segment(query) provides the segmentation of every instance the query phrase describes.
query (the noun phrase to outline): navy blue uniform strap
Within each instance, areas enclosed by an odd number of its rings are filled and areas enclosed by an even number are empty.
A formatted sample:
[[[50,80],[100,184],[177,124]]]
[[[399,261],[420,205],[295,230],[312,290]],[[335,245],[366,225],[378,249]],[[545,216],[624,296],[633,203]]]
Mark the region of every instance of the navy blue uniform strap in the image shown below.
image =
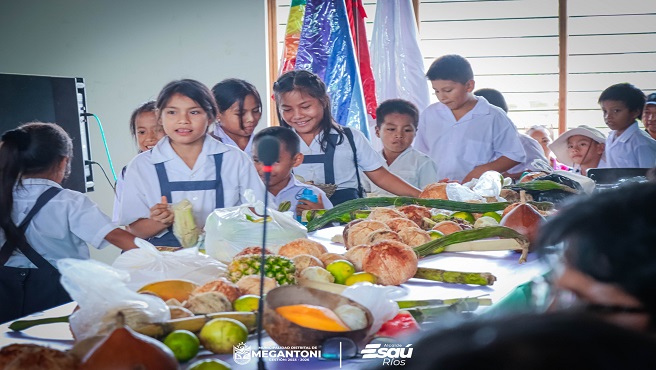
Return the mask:
[[[216,190],[216,197],[215,202],[216,208],[224,208],[224,194],[221,177],[222,159],[224,153],[218,153],[213,155],[216,169],[216,180],[196,181],[169,181],[164,163],[156,163],[155,166],[160,185],[161,195],[166,197],[168,202],[172,204],[172,192],[179,191]]]
[[[10,245],[6,240],[0,251],[0,266],[4,266],[13,252],[18,249],[35,265],[39,268],[48,269],[57,269],[46,260],[29,245],[26,238],[25,233],[32,219],[42,208],[46,204],[63,189],[56,187],[50,187],[39,196],[36,201],[35,204],[18,227],[20,231],[20,237],[18,245]]]
[[[324,183],[329,184],[335,184],[334,163],[334,157],[338,139],[340,137],[336,134],[330,134],[328,140],[328,144],[324,153],[325,154],[313,154],[304,156],[303,163],[324,163]]]
[[[344,132],[353,152],[353,156],[356,175],[358,185],[358,189],[357,189],[359,197],[364,197],[364,189],[362,185],[360,177],[359,172],[357,157],[357,152],[352,131],[349,127],[344,127]]]

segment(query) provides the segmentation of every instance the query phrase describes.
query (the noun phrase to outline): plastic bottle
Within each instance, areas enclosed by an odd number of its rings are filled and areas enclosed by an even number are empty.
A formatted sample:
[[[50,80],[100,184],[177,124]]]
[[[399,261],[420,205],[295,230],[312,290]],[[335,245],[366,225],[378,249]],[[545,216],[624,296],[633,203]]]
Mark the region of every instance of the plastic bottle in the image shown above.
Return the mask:
[[[316,194],[314,194],[312,190],[308,188],[304,188],[299,200],[307,200],[315,203],[318,202],[318,198]],[[297,215],[297,220],[303,224],[304,225],[308,224],[307,223],[302,221],[302,217],[301,215]]]

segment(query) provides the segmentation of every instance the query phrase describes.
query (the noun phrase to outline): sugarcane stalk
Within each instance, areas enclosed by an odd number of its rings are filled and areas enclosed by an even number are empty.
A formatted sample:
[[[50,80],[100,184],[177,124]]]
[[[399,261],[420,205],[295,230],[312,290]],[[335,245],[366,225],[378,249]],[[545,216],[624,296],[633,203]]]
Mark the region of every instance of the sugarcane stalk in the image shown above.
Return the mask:
[[[520,264],[526,261],[528,250],[528,240],[525,236],[510,228],[502,226],[492,226],[482,228],[459,231],[445,236],[413,248],[419,258],[425,257],[429,255],[436,254],[444,252],[447,246],[454,244],[495,237],[510,239],[515,239],[519,244],[522,251],[519,261]]]
[[[242,322],[250,331],[254,329],[256,325],[256,314],[252,312],[220,312],[209,314],[170,320],[165,322],[148,324],[132,329],[137,332],[155,338],[160,338],[176,330],[188,330],[192,332],[199,332],[207,322],[215,318],[230,318]]]
[[[473,304],[481,306],[487,306],[491,305],[491,299],[487,298],[459,298],[442,300],[440,299],[418,300],[412,300],[396,301],[396,302],[400,309],[418,308],[422,307],[439,306],[448,306],[462,301],[468,304]]]
[[[445,270],[419,267],[414,277],[415,278],[435,281],[458,284],[487,285],[492,285],[496,281],[496,277],[490,273],[486,273],[449,271]]]
[[[579,191],[568,186],[563,184],[548,180],[534,180],[527,182],[514,184],[509,186],[509,188],[517,188],[527,190],[539,191],[560,190],[571,193],[579,194]]]
[[[54,323],[68,323],[70,314],[64,316],[38,319],[26,320],[19,320],[15,321],[9,325],[9,328],[14,331],[22,331],[35,326]]]
[[[479,308],[479,303],[473,301],[460,299],[449,305],[434,307],[420,307],[405,309],[404,310],[410,313],[418,323],[423,323],[434,320],[442,316],[474,311]]]
[[[351,216],[351,212],[361,212],[366,208],[392,206],[400,206],[414,204],[432,208],[443,209],[455,211],[463,211],[475,213],[483,213],[493,211],[499,211],[504,209],[511,203],[507,202],[483,203],[472,203],[438,199],[430,199],[407,197],[376,197],[372,198],[361,198],[348,201],[338,205],[331,209],[324,212],[308,213],[310,216],[306,226],[308,231],[314,231],[332,222],[338,222],[347,223],[356,218]],[[545,210],[553,209],[553,204],[548,202],[532,202],[538,209]]]

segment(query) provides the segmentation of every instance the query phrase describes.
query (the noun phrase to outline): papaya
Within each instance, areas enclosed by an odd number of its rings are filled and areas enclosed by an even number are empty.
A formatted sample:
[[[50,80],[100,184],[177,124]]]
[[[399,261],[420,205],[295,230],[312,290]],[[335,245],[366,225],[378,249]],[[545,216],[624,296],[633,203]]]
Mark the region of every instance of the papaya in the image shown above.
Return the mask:
[[[282,306],[275,309],[275,311],[286,319],[298,325],[308,328],[326,331],[338,332],[349,331],[351,330],[333,311],[327,308],[319,306],[306,304],[298,304],[294,305]]]

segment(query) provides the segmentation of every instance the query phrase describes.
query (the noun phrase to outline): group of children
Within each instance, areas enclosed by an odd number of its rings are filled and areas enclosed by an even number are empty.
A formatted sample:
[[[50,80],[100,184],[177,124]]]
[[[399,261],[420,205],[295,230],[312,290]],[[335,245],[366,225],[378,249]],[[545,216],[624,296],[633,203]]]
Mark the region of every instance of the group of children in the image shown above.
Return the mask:
[[[186,199],[191,203],[195,220],[200,228],[214,209],[245,204],[245,191],[250,188],[258,199],[264,199],[263,170],[257,152],[257,142],[267,136],[276,138],[280,145],[280,156],[272,168],[269,189],[275,204],[290,200],[293,212],[330,207],[364,195],[363,190],[380,195],[418,196],[422,187],[437,181],[467,182],[490,170],[508,174],[521,173],[536,158],[549,161],[550,153],[540,153],[540,143],[522,137],[506,114],[507,106],[486,91],[474,92],[474,76],[469,62],[459,55],[447,55],[436,60],[426,73],[439,101],[420,113],[412,103],[397,98],[382,102],[377,109],[376,135],[381,138],[383,149],[377,153],[360,131],[338,125],[332,117],[326,86],[316,74],[301,70],[286,72],[274,83],[273,90],[281,127],[267,127],[253,135],[262,113],[261,97],[252,84],[238,79],[223,80],[211,89],[196,80],[177,80],[166,85],[155,100],[136,108],[130,120],[130,129],[138,144],[139,154],[123,169],[118,183],[113,222],[82,194],[61,188],[71,155],[71,139],[55,124],[30,123],[4,133],[0,145],[0,245],[0,295],[14,293],[27,276],[47,280],[33,272],[44,268],[51,272],[56,260],[64,257],[89,258],[87,243],[99,248],[111,243],[124,250],[135,248],[133,235],[149,240],[155,245],[174,246],[180,245],[172,232],[174,216],[170,205]],[[607,124],[614,130],[606,141],[605,162],[613,166],[655,166],[656,142],[637,127],[645,100],[641,91],[626,83],[608,88],[599,99]],[[574,141],[585,128],[563,135],[570,160],[576,160],[587,144]],[[24,307],[0,314],[0,322],[55,304],[29,303]],[[548,146],[560,161],[562,149],[558,140]],[[316,202],[300,197],[307,188],[318,196]],[[526,150],[528,142],[538,154]],[[50,201],[41,196],[48,193]],[[322,189],[331,189],[328,195]]]

